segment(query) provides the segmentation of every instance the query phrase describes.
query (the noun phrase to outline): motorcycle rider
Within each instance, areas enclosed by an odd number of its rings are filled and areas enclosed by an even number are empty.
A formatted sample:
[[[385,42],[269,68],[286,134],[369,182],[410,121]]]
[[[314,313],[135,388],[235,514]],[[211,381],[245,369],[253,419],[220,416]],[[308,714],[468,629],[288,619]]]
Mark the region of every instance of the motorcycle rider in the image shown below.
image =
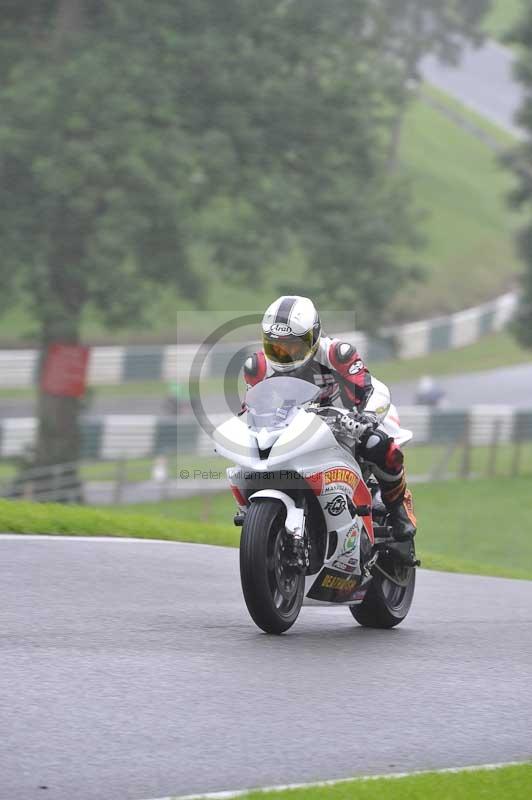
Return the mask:
[[[417,529],[411,493],[406,484],[403,452],[379,425],[376,414],[365,408],[374,390],[373,379],[357,351],[351,344],[323,335],[318,312],[310,299],[299,296],[281,296],[266,309],[262,322],[263,350],[249,356],[244,365],[244,378],[248,388],[267,378],[288,374],[313,383],[321,388],[320,405],[329,406],[339,397],[345,409],[356,411],[356,415],[345,415],[346,430],[362,424],[367,429],[359,441],[358,453],[370,464],[381,489],[382,500],[388,511],[394,538],[399,542],[412,541]]]

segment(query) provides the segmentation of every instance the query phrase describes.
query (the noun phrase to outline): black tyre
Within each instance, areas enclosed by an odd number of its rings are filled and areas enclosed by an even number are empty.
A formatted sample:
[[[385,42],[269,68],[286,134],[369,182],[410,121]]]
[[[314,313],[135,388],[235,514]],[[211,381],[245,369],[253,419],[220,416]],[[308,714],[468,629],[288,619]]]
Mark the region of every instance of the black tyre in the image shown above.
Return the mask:
[[[357,622],[363,626],[377,628],[391,628],[401,623],[407,615],[412,603],[415,587],[416,569],[388,562],[383,567],[390,577],[386,577],[378,568],[374,568],[374,577],[361,604],[354,606],[350,606],[350,611]]]
[[[304,575],[287,570],[283,555],[283,548],[286,536],[284,524],[286,516],[286,508],[280,501],[266,499],[254,502],[246,514],[242,530],[240,545],[240,569],[242,588],[247,608],[256,625],[267,633],[280,634],[289,629],[297,619],[302,605],[304,593]]]

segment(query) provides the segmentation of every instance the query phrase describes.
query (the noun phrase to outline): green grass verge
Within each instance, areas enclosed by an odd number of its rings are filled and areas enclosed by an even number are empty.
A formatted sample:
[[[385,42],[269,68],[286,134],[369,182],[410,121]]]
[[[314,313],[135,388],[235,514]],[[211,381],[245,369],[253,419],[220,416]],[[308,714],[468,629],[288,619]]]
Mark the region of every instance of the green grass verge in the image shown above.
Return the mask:
[[[427,773],[398,778],[358,779],[327,786],[308,787],[297,789],[270,792],[252,791],[242,796],[242,800],[263,800],[267,798],[282,800],[334,800],[395,800],[465,800],[529,800],[532,781],[532,765],[527,764],[491,770],[474,770],[455,773]]]
[[[228,546],[238,546],[238,534],[235,528],[226,522],[201,524],[196,521],[183,519],[170,520],[161,514],[133,510],[122,511],[74,506],[66,506],[50,503],[36,503],[21,501],[0,500],[0,531],[24,534],[51,534],[74,536],[102,536],[125,537],[192,542]]]
[[[471,126],[482,134],[487,134],[494,143],[503,148],[510,147],[517,142],[515,137],[478,113],[461,103],[457,100],[439,89],[425,82],[421,89],[420,96],[422,101],[435,102],[454,119],[458,119],[466,125]]]
[[[427,242],[419,257],[425,266],[426,285],[416,286],[415,292],[407,286],[394,304],[394,310],[407,319],[424,318],[432,313],[455,311],[493,297],[500,293],[520,268],[513,242],[517,219],[508,208],[507,197],[513,182],[512,176],[498,161],[492,150],[475,136],[448,119],[445,114],[420,101],[412,106],[404,123],[401,158],[406,174],[410,177],[418,207],[427,213],[421,228]]]
[[[413,489],[419,525],[417,548],[425,568],[455,572],[532,579],[532,537],[528,536],[532,525],[532,508],[529,501],[530,480],[526,478],[501,478],[463,481],[457,480],[417,485]],[[200,520],[202,533],[210,523],[218,525],[231,522],[234,511],[234,500],[228,492],[215,495],[198,496],[179,501],[166,501],[135,506],[140,512],[166,516],[174,521],[178,519],[187,522]]]
[[[532,507],[529,501],[530,479],[511,479],[442,482],[415,486],[415,500],[420,529],[417,541],[418,551],[425,568],[440,570],[526,579],[532,579]],[[21,533],[100,536],[115,536],[186,541],[238,547],[239,531],[231,524],[235,508],[232,496],[226,491],[217,495],[207,495],[182,500],[130,506],[125,510],[85,508],[4,500],[0,501],[0,530]]]
[[[464,448],[461,446],[455,447],[449,459],[449,450],[447,445],[421,445],[419,446],[408,446],[406,456],[406,462],[409,474],[413,476],[425,476],[431,474],[436,467],[440,468],[442,464],[446,464],[444,474],[461,474],[464,457]],[[498,447],[495,453],[490,447],[474,447],[469,450],[470,466],[470,473],[477,477],[483,477],[510,476],[514,474],[516,451],[515,445],[505,444]],[[523,443],[520,448],[518,472],[522,476],[532,476],[532,443]]]
[[[488,35],[503,42],[505,36],[519,21],[522,16],[525,6],[524,0],[493,0],[491,8],[486,17],[484,23],[483,28]]]
[[[404,361],[384,361],[368,365],[377,377],[387,383],[391,382],[417,379],[424,375],[438,376],[494,369],[500,367],[532,362],[532,350],[521,347],[508,332],[484,336],[477,343],[460,349],[436,352],[429,355]]]

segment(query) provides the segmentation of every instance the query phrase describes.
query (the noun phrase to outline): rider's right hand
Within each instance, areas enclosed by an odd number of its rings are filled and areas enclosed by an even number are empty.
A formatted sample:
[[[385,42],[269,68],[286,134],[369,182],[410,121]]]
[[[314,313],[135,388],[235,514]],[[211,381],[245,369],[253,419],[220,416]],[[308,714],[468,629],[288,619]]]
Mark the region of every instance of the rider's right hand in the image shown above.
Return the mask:
[[[354,440],[359,440],[367,433],[375,429],[378,423],[376,415],[369,413],[354,414],[350,412],[342,415],[338,420],[338,424],[340,433],[344,433]]]

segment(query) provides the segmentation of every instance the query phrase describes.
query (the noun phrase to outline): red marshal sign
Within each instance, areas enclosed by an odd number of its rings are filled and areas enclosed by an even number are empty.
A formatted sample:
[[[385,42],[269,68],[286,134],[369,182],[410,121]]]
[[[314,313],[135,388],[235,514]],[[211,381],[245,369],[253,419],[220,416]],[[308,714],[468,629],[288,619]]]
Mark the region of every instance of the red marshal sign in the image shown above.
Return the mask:
[[[81,397],[85,393],[87,372],[90,351],[88,347],[55,343],[49,346],[46,354],[41,377],[41,388],[43,392],[53,395],[67,397]]]

